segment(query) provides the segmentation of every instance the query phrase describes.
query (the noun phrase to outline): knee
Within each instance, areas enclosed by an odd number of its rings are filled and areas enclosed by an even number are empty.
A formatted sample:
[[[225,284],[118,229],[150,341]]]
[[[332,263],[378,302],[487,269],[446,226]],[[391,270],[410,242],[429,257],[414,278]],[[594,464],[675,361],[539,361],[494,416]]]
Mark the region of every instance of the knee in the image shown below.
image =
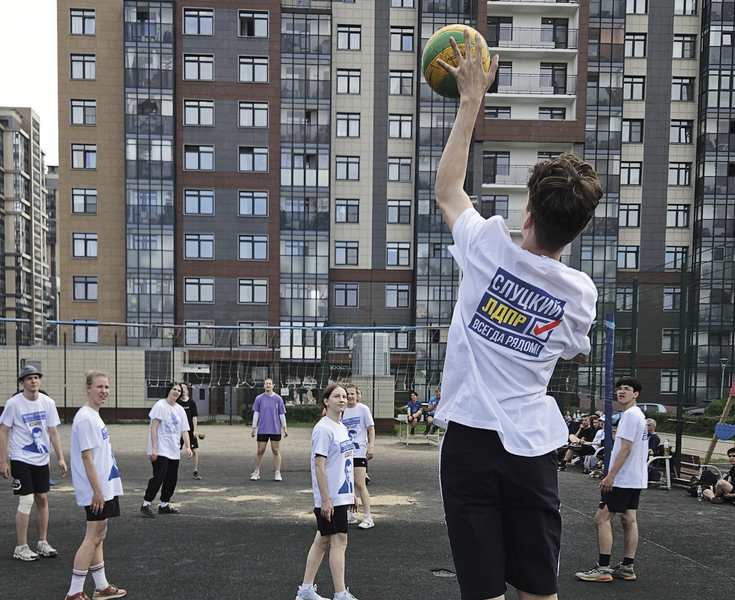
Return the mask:
[[[609,523],[609,519],[605,513],[601,511],[600,512],[599,509],[594,518],[594,521],[597,527],[603,526]]]
[[[47,494],[43,493],[34,495],[37,509],[45,509],[48,505]]]
[[[621,514],[621,523],[624,527],[628,527],[636,525],[637,521],[635,514],[629,514],[627,512]]]
[[[265,448],[258,448],[257,451],[257,455],[261,457],[265,454]]]
[[[31,512],[31,510],[33,505],[34,497],[31,493],[27,495],[23,495],[19,497],[18,512],[28,516]]]
[[[275,456],[279,456],[280,454],[280,449],[276,447],[273,447],[272,450],[273,455]]]
[[[367,492],[367,486],[365,485],[365,481],[364,477],[359,479],[355,477],[355,486],[360,496]]]

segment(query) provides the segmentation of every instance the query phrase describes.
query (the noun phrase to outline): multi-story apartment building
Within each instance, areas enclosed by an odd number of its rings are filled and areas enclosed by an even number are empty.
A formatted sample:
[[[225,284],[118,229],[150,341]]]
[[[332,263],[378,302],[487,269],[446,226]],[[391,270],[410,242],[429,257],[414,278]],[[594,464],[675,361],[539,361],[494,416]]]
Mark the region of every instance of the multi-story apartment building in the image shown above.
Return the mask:
[[[447,249],[453,240],[434,203],[433,180],[458,105],[431,92],[419,72],[421,47],[436,28],[465,22],[485,33],[492,52],[501,54],[497,93],[488,95],[471,150],[467,187],[482,215],[502,214],[513,237],[519,239],[528,167],[539,161],[571,150],[595,165],[606,192],[591,226],[565,253],[565,262],[588,273],[600,288],[599,325],[592,334],[597,362],[578,370],[582,393],[601,388],[605,314],[616,314],[615,368],[618,373],[635,368],[649,399],[672,403],[679,385],[679,331],[682,266],[694,265],[683,297],[691,297],[689,346],[698,346],[684,372],[688,401],[717,396],[726,358],[732,365],[733,291],[725,275],[732,270],[729,139],[732,129],[726,89],[732,69],[732,3],[703,0],[583,0],[559,2],[540,0],[384,0],[380,2],[332,2],[313,0],[90,1],[82,8],[70,0],[59,0],[60,178],[58,216],[62,319],[81,322],[74,330],[74,343],[98,343],[97,321],[191,326],[173,341],[170,329],[128,329],[128,345],[222,347],[225,339],[202,326],[212,325],[282,326],[276,337],[254,330],[241,330],[235,349],[270,351],[283,373],[303,375],[324,350],[319,333],[290,326],[419,326],[391,334],[391,369],[398,382],[432,386],[440,380],[446,337],[460,275]],[[329,340],[335,355],[350,346],[349,334],[335,333]],[[246,379],[262,380],[269,367],[244,365]]]

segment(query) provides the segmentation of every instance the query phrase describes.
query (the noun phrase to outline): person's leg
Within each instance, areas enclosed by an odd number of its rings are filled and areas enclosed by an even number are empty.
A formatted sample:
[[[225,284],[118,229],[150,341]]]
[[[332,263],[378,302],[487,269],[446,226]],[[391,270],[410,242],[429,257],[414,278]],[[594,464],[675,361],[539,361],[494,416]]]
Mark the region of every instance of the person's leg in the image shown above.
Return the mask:
[[[354,480],[363,508],[364,515],[370,514],[371,510],[369,492],[365,481],[366,469],[365,467],[354,467]]]
[[[322,536],[318,530],[308,553],[307,558],[303,583],[309,585],[314,583],[314,579],[323,559],[324,553],[329,546],[332,536]]]
[[[549,595],[538,595],[525,592],[521,591],[522,590],[517,590],[519,600],[555,600],[558,598],[557,594]]]
[[[91,564],[97,565],[103,561],[102,544],[107,532],[107,527],[108,519],[100,521],[87,521],[87,525],[85,537],[76,554],[74,560],[72,577],[68,595],[72,596],[82,591],[86,577]]]
[[[150,464],[152,465],[153,474],[149,482],[144,497],[144,501],[150,504],[155,498],[163,483],[168,467],[168,459],[160,456]]]
[[[609,512],[607,505],[602,508],[597,510],[594,519],[597,530],[598,544],[598,550],[600,555],[610,555],[612,550],[613,538],[611,523],[612,518],[614,513]]]
[[[49,511],[47,495],[46,493],[35,493],[34,497],[36,505],[36,520],[38,536],[38,541],[42,541],[47,539],[47,534],[49,518]]]
[[[275,471],[281,471],[281,463],[282,461],[280,451],[280,442],[272,439],[270,440],[271,446],[271,450],[273,455]]]
[[[257,444],[257,448],[254,467],[254,471],[259,471],[263,460],[264,455],[266,450],[267,442],[263,441],[264,442],[258,441]]]
[[[348,537],[347,533],[335,533],[330,536],[331,540],[331,545],[329,557],[329,564],[335,593],[341,593],[346,589],[345,578],[345,554],[347,545]]]
[[[733,485],[723,479],[721,479],[716,483],[714,495],[717,496],[722,496],[726,493],[731,493],[733,489]],[[704,492],[709,491],[708,489]]]
[[[174,493],[177,483],[180,460],[173,460],[167,459],[169,463],[167,469],[161,490],[161,504],[167,504],[170,500]]]
[[[433,423],[433,416],[429,415],[428,415],[426,419],[426,425],[424,433],[426,435],[428,435],[430,431],[431,427]]]
[[[632,561],[635,557],[639,538],[637,520],[637,510],[630,509],[620,514],[621,522],[623,528],[624,540],[624,558],[629,560],[632,564]]]
[[[199,463],[198,454],[198,450],[194,448],[192,448],[193,469],[194,472],[198,472],[198,461]]]

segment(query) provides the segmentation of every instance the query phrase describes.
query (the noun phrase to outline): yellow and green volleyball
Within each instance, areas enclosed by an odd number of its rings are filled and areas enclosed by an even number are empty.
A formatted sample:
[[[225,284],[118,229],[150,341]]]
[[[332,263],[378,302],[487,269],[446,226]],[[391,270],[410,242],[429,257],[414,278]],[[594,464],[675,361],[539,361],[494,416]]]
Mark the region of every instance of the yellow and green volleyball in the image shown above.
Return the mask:
[[[443,27],[434,33],[427,42],[422,55],[422,70],[426,81],[431,89],[440,95],[449,98],[458,98],[459,94],[455,78],[436,62],[438,58],[452,66],[458,66],[450,42],[450,37],[454,38],[463,57],[466,57],[464,35],[465,28],[470,31],[470,41],[474,54],[475,38],[478,32],[468,25],[456,24]],[[482,47],[482,63],[486,72],[490,69],[491,59],[485,39],[480,35]]]

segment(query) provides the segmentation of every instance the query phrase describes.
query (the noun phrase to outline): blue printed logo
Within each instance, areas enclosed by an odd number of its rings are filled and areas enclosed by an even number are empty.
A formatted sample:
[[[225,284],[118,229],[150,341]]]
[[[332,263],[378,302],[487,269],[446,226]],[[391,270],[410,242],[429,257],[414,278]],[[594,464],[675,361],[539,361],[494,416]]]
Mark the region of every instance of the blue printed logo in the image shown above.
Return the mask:
[[[345,479],[339,489],[338,494],[354,493],[352,473],[352,462],[350,459],[346,459],[344,465],[344,471]]]
[[[106,426],[105,425],[101,431],[103,439],[103,440],[107,440],[109,437],[109,432]]]
[[[352,439],[348,439],[350,440],[345,440],[341,442],[340,443],[340,452],[344,454],[348,453],[353,451],[353,444]]]
[[[42,421],[46,420],[46,411],[39,411],[33,413],[23,414],[22,419],[25,424],[35,425]]]

